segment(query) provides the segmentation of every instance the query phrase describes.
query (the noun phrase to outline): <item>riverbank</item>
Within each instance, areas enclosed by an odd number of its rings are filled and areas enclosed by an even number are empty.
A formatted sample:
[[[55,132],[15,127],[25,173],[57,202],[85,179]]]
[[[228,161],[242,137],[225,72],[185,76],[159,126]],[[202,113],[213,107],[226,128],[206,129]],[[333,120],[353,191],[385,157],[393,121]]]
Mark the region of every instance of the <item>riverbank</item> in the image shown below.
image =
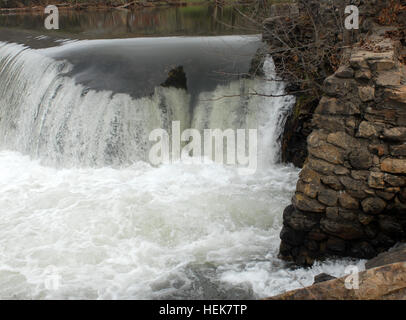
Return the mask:
[[[88,1],[39,1],[37,2],[33,1],[29,4],[25,4],[17,1],[13,2],[10,6],[0,8],[0,13],[6,14],[7,13],[33,12],[38,11],[43,11],[47,5],[55,5],[61,10],[82,10],[89,9],[96,10],[119,9],[125,10],[148,7],[169,6],[183,6],[188,4],[188,1],[175,1],[171,0],[165,1],[113,1],[103,1],[92,0]],[[201,4],[205,2],[192,2],[195,4]]]

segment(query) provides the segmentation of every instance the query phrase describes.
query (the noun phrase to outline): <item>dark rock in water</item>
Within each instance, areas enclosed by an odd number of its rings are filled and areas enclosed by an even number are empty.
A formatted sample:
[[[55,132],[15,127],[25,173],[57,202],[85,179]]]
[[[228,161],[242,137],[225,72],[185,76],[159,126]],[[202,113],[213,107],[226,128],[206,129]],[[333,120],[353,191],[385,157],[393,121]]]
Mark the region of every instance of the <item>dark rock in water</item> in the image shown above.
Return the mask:
[[[398,262],[405,262],[406,260],[406,243],[403,243],[393,248],[387,252],[384,252],[380,254],[374,258],[366,262],[365,266],[367,270],[368,269],[375,268],[381,266]]]
[[[169,71],[168,76],[168,77],[165,82],[161,84],[161,86],[166,87],[172,87],[180,89],[184,89],[187,90],[187,82],[186,75],[184,71],[183,66],[179,66]]]
[[[327,281],[334,279],[336,279],[336,277],[330,275],[325,273],[322,273],[317,275],[314,277],[314,281],[313,285],[314,284]]]

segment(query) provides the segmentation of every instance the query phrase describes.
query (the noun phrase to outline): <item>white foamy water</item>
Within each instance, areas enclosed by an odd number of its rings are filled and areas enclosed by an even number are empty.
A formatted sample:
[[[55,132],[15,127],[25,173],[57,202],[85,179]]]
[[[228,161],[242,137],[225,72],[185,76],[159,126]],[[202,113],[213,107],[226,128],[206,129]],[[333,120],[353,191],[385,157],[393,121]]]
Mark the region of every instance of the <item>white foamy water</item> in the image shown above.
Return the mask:
[[[234,168],[227,168],[216,164],[201,166],[181,163],[154,168],[142,162],[121,170],[108,168],[59,170],[43,166],[18,153],[3,151],[0,155],[0,298],[47,299],[79,299],[216,298],[261,298],[312,283],[314,275],[323,272],[341,276],[348,261],[328,262],[309,269],[288,270],[277,257],[282,210],[289,202],[297,177],[297,168],[276,166],[257,176],[241,177]],[[60,286],[55,290],[46,288],[47,281],[57,274]]]
[[[155,299],[171,298],[184,299],[248,299],[265,297],[313,283],[313,275],[324,271],[337,276],[342,275],[349,260],[317,264],[312,268],[291,270],[277,257],[283,209],[289,204],[297,180],[298,168],[277,164],[280,146],[278,140],[288,111],[294,101],[289,97],[273,98],[247,95],[250,89],[267,94],[279,94],[284,92],[283,83],[256,79],[243,79],[219,86],[212,92],[201,92],[191,114],[190,97],[183,89],[157,88],[151,96],[135,99],[126,94],[88,90],[65,74],[73,67],[64,61],[56,61],[33,50],[10,44],[0,44],[0,173],[0,298],[41,299]],[[259,169],[254,176],[239,176],[237,168],[212,163],[204,165],[181,163],[152,167],[145,160],[149,131],[158,127],[167,128],[172,120],[180,120],[183,126],[202,130],[206,128],[257,128],[259,133]],[[272,78],[274,73],[273,62],[269,57],[264,66],[264,72]],[[219,96],[239,93],[241,98],[217,100]]]

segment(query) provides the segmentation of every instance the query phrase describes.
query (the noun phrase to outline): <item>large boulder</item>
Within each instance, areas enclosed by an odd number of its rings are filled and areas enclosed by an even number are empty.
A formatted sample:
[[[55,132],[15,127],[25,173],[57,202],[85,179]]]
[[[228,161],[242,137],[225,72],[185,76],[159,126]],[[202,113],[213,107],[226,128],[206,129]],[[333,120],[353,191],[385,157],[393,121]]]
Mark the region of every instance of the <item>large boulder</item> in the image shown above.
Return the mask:
[[[403,243],[399,245],[386,252],[380,253],[379,255],[372,259],[366,262],[365,267],[366,269],[370,269],[386,265],[386,264],[390,264],[400,262],[406,262],[406,243]]]
[[[308,287],[291,291],[266,299],[269,300],[406,300],[406,262],[399,262],[392,264],[386,265],[371,269],[358,273],[359,285],[359,289],[347,289],[345,280],[349,280],[347,276],[318,283]],[[353,284],[352,280],[347,282]]]

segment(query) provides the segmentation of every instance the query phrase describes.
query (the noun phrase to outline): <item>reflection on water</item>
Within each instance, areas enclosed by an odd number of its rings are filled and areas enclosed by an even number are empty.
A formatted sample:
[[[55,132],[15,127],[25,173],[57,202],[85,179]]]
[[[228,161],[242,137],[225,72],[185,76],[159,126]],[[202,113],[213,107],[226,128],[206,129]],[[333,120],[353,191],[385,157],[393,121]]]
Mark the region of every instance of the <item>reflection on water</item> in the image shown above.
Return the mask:
[[[203,6],[145,8],[134,11],[116,10],[102,11],[98,10],[94,11],[60,11],[60,30],[47,31],[44,27],[44,15],[28,13],[15,15],[0,15],[0,26],[39,31],[45,34],[70,34],[77,38],[102,38],[148,36],[166,36],[183,35],[187,36],[204,35],[216,35],[249,34],[258,33],[258,30],[231,7]]]

